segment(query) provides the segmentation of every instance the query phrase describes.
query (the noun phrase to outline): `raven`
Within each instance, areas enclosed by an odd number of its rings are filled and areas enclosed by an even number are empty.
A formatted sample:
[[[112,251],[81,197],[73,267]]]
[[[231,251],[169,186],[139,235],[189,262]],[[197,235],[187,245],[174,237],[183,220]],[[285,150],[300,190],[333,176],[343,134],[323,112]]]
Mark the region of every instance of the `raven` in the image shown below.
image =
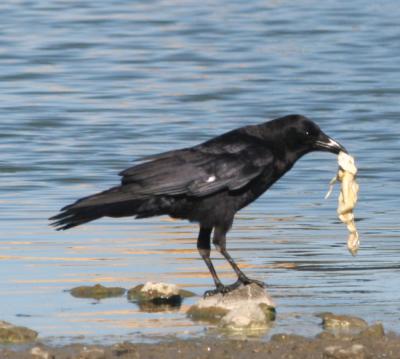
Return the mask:
[[[240,269],[226,250],[226,235],[232,225],[236,212],[251,203],[262,194],[290,169],[299,158],[312,151],[326,151],[337,154],[341,151],[348,153],[343,146],[329,137],[312,121],[302,115],[289,115],[262,124],[245,126],[228,132],[193,147],[174,150],[149,157],[142,162],[121,172],[122,180],[120,185],[81,199],[61,209],[60,213],[50,218],[57,230],[64,230],[104,217],[120,217],[131,216],[141,218],[164,215],[199,223],[197,247],[211,274],[215,283],[216,289],[207,291],[206,296],[218,293],[227,293],[242,284],[255,283],[264,287],[264,282],[248,278]],[[210,242],[213,230],[212,241],[218,251],[225,257],[238,277],[236,282],[227,286],[223,285],[218,277],[210,258]]]

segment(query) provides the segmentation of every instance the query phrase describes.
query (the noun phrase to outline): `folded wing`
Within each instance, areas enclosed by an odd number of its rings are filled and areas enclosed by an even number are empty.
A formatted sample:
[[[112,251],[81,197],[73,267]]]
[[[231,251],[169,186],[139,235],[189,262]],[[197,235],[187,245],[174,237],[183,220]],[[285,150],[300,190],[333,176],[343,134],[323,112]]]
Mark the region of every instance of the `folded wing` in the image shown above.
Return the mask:
[[[146,195],[168,195],[172,196],[181,195],[200,197],[209,195],[224,190],[234,191],[241,189],[266,170],[272,166],[273,155],[265,148],[252,144],[244,146],[234,153],[220,151],[216,153],[211,153],[205,148],[197,147],[180,150],[158,155],[149,161],[130,168],[120,173],[122,177],[122,184],[131,187],[137,194]]]

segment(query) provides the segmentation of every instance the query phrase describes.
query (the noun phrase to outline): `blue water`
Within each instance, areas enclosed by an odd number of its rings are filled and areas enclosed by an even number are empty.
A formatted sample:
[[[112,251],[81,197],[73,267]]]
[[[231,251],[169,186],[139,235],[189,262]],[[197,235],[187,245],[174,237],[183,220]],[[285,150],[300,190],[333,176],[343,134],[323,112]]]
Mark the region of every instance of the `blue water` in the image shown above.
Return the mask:
[[[35,329],[43,339],[108,340],[162,338],[166,335],[190,336],[204,333],[204,326],[189,321],[183,312],[199,298],[186,301],[179,312],[145,313],[124,297],[100,301],[74,298],[64,291],[73,287],[98,283],[129,288],[149,280],[177,283],[201,295],[213,283],[195,249],[196,225],[159,218],[137,221],[130,219],[104,219],[60,234],[48,227],[47,218],[73,200],[119,183],[116,174],[141,156],[195,144],[235,127],[261,122],[290,113],[301,113],[315,120],[328,134],[344,144],[355,157],[359,168],[360,197],[356,212],[361,239],[360,253],[354,258],[346,251],[346,227],[336,219],[337,190],[329,200],[323,200],[329,181],[336,172],[336,158],[329,154],[310,154],[264,196],[238,214],[228,240],[228,248],[249,275],[266,281],[278,307],[278,319],[269,334],[285,331],[312,336],[320,330],[316,312],[329,311],[359,315],[371,322],[381,320],[387,329],[400,331],[400,238],[399,181],[400,139],[399,8],[397,1],[319,1],[315,0],[227,1],[209,2],[189,1],[3,1],[0,5],[0,222],[0,319]],[[226,283],[235,279],[225,262],[216,254],[217,269]]]

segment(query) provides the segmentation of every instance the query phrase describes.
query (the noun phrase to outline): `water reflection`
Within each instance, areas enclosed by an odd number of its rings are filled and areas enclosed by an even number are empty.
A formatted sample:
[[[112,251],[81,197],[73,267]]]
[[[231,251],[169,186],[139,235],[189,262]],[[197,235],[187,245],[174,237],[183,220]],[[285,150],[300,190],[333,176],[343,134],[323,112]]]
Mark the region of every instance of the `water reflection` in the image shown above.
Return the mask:
[[[138,306],[141,312],[154,313],[167,312],[171,313],[172,312],[176,312],[180,311],[181,303],[181,301],[180,301],[173,304],[159,304],[151,302],[145,302],[137,303]]]

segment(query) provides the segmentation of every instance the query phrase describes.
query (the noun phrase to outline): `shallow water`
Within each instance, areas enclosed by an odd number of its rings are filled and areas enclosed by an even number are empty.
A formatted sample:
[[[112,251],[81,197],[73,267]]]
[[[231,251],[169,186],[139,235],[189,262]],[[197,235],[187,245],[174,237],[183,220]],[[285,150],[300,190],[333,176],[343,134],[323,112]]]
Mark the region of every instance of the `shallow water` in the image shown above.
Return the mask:
[[[328,182],[336,171],[336,160],[331,154],[313,154],[303,159],[264,196],[237,215],[228,243],[232,255],[250,276],[266,281],[278,307],[278,319],[269,334],[283,331],[311,335],[319,331],[319,321],[312,313],[323,311],[354,314],[371,321],[381,320],[388,329],[400,331],[400,227],[399,220],[400,78],[397,67],[400,55],[398,21],[400,10],[396,1],[251,1],[187,2],[171,1],[5,1],[0,6],[0,87],[2,103],[0,110],[0,225],[0,319],[35,329],[47,340],[108,340],[158,338],[173,335],[188,337],[204,332],[202,325],[190,323],[183,310],[198,298],[186,301],[179,312],[145,313],[124,297],[99,301],[72,298],[65,290],[76,286],[99,283],[128,288],[148,280],[175,282],[201,295],[213,283],[195,249],[196,225],[162,218],[135,221],[128,219],[104,219],[60,234],[48,227],[47,218],[69,202],[118,183],[117,173],[141,156],[195,144],[234,127],[265,121],[289,113],[302,113],[317,121],[326,132],[345,145],[358,161],[361,192],[356,213],[362,244],[358,257],[351,257],[345,246],[347,234],[344,226],[336,220],[336,191],[330,200],[323,200]],[[235,280],[228,266],[216,255],[217,269],[226,283]]]

